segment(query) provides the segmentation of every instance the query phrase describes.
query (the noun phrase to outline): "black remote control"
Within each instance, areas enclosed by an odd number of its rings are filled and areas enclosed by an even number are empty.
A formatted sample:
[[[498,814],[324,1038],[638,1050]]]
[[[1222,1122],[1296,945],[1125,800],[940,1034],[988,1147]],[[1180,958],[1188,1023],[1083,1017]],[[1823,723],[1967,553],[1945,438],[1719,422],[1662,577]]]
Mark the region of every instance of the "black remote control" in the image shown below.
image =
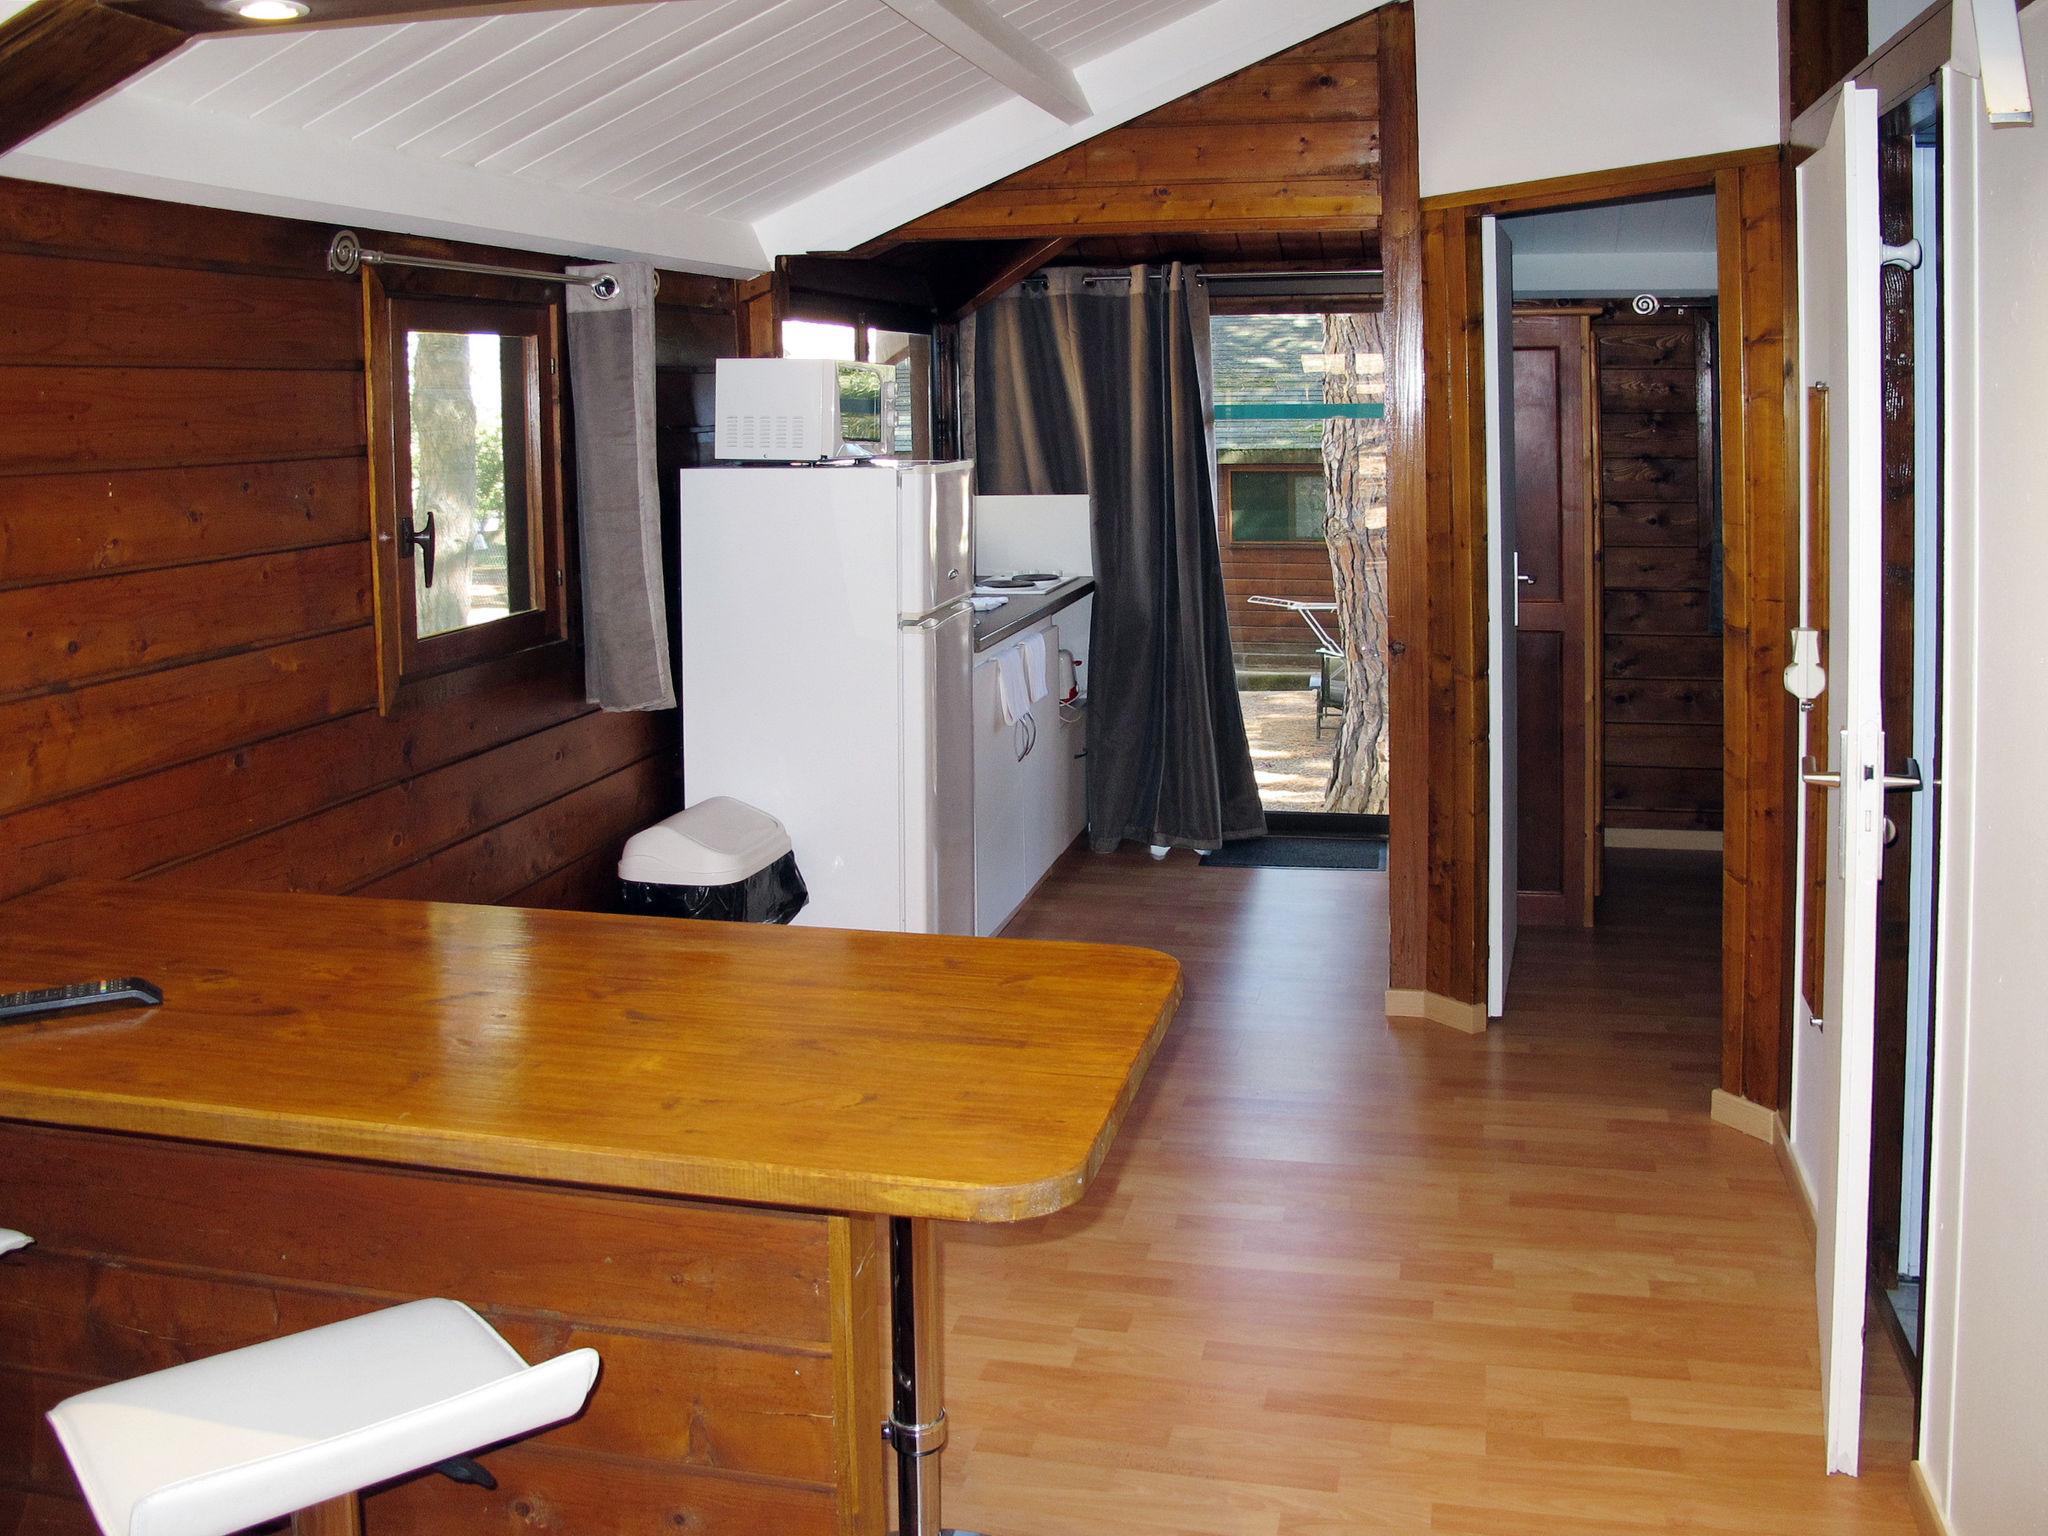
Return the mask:
[[[0,993],[0,1025],[28,1020],[54,1013],[121,1004],[160,1005],[164,999],[161,990],[145,979],[131,978],[84,982],[40,989]]]

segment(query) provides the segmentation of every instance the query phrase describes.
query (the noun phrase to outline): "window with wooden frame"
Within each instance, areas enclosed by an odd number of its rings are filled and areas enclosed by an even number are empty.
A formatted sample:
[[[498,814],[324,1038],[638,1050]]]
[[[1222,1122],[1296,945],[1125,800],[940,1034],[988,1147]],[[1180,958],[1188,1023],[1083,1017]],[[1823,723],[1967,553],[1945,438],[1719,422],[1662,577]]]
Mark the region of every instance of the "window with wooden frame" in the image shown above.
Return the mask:
[[[369,371],[380,707],[388,714],[412,681],[565,638],[566,592],[563,546],[558,304],[395,295],[373,279],[369,285]]]
[[[1319,459],[1310,465],[1286,462],[1226,463],[1220,466],[1227,538],[1232,544],[1324,544],[1328,499],[1324,467]]]

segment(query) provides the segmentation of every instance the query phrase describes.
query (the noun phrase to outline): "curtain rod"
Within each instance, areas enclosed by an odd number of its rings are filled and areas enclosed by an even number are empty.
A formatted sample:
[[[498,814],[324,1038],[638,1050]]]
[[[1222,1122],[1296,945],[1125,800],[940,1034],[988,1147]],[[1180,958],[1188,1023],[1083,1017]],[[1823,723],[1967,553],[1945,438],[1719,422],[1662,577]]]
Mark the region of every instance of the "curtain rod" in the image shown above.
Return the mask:
[[[614,273],[565,274],[499,265],[412,256],[364,248],[355,232],[344,228],[334,235],[327,254],[327,269],[341,275],[354,275],[364,264],[412,267],[587,287],[600,301],[617,297],[621,287]],[[660,273],[653,273],[654,292],[659,293]]]
[[[1279,271],[1206,271],[1200,275],[1207,281],[1278,281],[1368,278],[1384,278],[1384,269],[1372,268],[1353,269],[1303,269]]]
[[[1363,269],[1303,269],[1276,271],[1202,271],[1197,274],[1201,280],[1210,282],[1323,280],[1384,277],[1383,269]],[[1130,281],[1128,272],[1090,272],[1082,280],[1087,283]],[[1163,277],[1164,273],[1152,272],[1147,277]]]

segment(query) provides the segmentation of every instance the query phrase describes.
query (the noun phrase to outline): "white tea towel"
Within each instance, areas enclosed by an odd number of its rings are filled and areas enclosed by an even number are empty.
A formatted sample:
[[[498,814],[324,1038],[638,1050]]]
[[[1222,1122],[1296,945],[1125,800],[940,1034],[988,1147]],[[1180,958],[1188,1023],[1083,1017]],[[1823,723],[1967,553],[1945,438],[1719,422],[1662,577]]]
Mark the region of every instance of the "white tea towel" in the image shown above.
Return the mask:
[[[1025,672],[1028,698],[1033,702],[1043,699],[1051,691],[1051,668],[1047,632],[1039,631],[1025,636],[1019,647]]]
[[[1030,712],[1031,698],[1028,688],[1025,666],[1020,647],[1012,647],[996,655],[995,661],[998,671],[998,687],[1000,702],[1006,722],[1014,723]]]

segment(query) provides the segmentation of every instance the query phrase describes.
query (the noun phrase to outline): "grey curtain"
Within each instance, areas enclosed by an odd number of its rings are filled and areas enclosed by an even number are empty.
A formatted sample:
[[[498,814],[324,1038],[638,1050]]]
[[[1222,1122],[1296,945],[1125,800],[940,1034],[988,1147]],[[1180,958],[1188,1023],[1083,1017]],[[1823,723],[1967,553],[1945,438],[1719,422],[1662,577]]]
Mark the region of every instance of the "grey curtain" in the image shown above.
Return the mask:
[[[962,360],[979,491],[990,494],[1090,493],[1093,498],[1097,584],[1088,669],[1087,779],[1091,844],[1103,851],[1123,840],[1207,850],[1265,831],[1238,695],[1228,630],[1217,531],[1206,299],[1193,270],[1177,264],[1163,270],[1094,275],[1060,268],[1011,290],[978,312],[964,328]]]
[[[608,711],[659,710],[676,706],[670,667],[655,447],[655,342],[653,269],[646,264],[608,263],[567,269],[575,274],[612,272],[621,286],[615,297],[600,300],[587,287],[569,287],[567,336],[574,419],[586,698]]]

